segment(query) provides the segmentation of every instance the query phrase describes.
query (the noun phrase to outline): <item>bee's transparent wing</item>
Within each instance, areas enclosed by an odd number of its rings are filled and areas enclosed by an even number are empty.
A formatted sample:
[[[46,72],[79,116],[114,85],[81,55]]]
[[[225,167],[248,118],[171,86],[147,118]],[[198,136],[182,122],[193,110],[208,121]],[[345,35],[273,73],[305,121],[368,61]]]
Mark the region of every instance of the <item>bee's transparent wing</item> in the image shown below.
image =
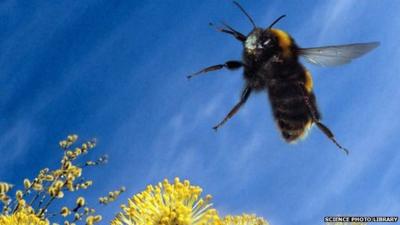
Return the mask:
[[[367,53],[375,48],[379,46],[379,42],[371,42],[369,43],[361,43],[342,45],[311,48],[300,48],[298,51],[299,55],[305,58],[309,62],[321,66],[335,66],[344,64],[349,63],[354,59],[359,57]]]

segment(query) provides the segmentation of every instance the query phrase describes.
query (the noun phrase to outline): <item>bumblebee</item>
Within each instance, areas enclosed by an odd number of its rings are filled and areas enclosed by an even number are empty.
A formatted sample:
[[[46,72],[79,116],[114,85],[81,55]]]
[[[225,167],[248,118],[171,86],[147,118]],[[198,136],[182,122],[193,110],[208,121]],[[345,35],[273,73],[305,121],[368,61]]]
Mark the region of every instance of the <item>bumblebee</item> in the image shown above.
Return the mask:
[[[235,5],[240,9],[253,25],[252,31],[246,36],[224,23],[222,27],[216,30],[231,35],[243,44],[243,52],[241,61],[232,60],[205,68],[187,77],[189,78],[209,72],[225,68],[230,70],[243,69],[245,84],[239,101],[222,120],[213,129],[217,130],[238,112],[253,92],[267,91],[276,124],[284,140],[289,143],[293,143],[306,136],[311,126],[315,124],[336,146],[348,155],[349,151],[338,143],[332,131],[321,122],[321,115],[318,109],[315,96],[313,92],[313,83],[311,74],[299,61],[300,56],[310,63],[322,66],[335,66],[349,63],[354,59],[360,57],[378,46],[378,42],[361,43],[310,48],[301,48],[290,35],[283,30],[272,28],[278,21],[285,17],[285,15],[280,16],[265,29],[256,26],[253,20],[240,4],[234,1]]]

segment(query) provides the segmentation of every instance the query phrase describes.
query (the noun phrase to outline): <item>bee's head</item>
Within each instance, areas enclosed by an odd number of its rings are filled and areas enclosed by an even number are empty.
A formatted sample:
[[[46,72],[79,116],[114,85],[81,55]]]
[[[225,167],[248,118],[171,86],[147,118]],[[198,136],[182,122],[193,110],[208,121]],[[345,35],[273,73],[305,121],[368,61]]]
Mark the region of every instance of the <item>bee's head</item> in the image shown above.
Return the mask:
[[[244,42],[244,46],[246,53],[254,55],[258,55],[262,54],[262,53],[272,49],[277,46],[277,41],[273,34],[271,33],[269,29],[264,30],[261,28],[255,28],[249,34]]]
[[[253,26],[253,30],[251,31],[243,42],[245,50],[246,53],[258,56],[269,51],[264,51],[267,50],[272,50],[273,48],[277,46],[277,41],[275,37],[272,33],[271,30],[273,26],[274,25],[286,15],[281,16],[271,23],[271,25],[266,29],[265,30],[256,26],[253,20],[250,16],[243,8],[240,4],[235,1],[234,0],[234,4],[238,6],[238,7],[247,17],[252,24]]]

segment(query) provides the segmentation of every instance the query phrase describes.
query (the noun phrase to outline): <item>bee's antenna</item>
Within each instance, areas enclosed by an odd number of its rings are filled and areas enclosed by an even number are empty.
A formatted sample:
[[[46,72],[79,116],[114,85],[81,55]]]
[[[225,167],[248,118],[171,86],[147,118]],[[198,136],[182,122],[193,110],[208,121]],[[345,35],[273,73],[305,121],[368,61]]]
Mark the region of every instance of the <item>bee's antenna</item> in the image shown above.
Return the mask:
[[[283,18],[287,16],[285,15],[283,15],[279,17],[274,21],[273,20],[273,24],[272,22],[271,25],[267,28],[270,29],[278,22]]]
[[[245,14],[252,24],[255,29],[256,27],[256,26],[253,20],[250,16],[238,2],[234,1],[232,2]]]

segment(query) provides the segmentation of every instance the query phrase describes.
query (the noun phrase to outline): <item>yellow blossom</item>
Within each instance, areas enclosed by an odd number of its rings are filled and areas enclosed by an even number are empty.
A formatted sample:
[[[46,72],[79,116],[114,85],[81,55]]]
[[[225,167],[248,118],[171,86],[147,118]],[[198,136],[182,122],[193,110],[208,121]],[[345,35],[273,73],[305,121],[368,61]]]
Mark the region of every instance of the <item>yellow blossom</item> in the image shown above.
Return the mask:
[[[19,191],[16,191],[16,198],[17,200],[21,200],[23,197],[23,192],[21,190],[17,190]]]
[[[0,225],[17,225],[15,224],[22,225],[48,225],[50,224],[46,221],[39,219],[35,214],[29,213],[23,210],[22,210],[10,215],[0,215]]]
[[[145,191],[135,195],[128,201],[128,206],[122,206],[123,212],[119,213],[116,218],[112,221],[111,225],[137,225],[141,224],[158,225],[190,225],[219,224],[220,221],[216,210],[211,207],[212,205],[210,202],[212,196],[206,196],[203,200],[200,196],[202,189],[197,186],[192,186],[186,179],[183,183],[176,177],[174,183],[170,183],[166,180],[156,186],[149,185]]]
[[[82,149],[80,148],[75,148],[75,150],[74,154],[78,156],[82,154]]]
[[[69,215],[70,214],[70,210],[66,207],[62,207],[61,211],[60,212],[61,216],[65,217]]]
[[[75,213],[74,216],[74,220],[77,221],[81,219],[81,215],[79,213]]]
[[[0,193],[0,200],[6,207],[10,202],[11,200],[9,196],[3,193]]]
[[[59,213],[55,213],[49,208],[55,200],[64,197],[64,192],[74,191],[82,188],[87,189],[94,183],[90,180],[82,179],[77,180],[81,177],[84,166],[78,166],[73,164],[74,160],[80,156],[83,152],[82,148],[76,148],[73,152],[70,147],[77,141],[78,135],[69,135],[66,140],[61,141],[60,145],[64,152],[62,158],[60,168],[53,170],[46,168],[42,169],[34,179],[24,179],[23,184],[23,189],[15,191],[13,201],[8,194],[13,185],[4,182],[0,182],[0,202],[3,206],[3,210],[0,214],[0,225],[49,225],[49,219],[53,219],[53,216],[65,217],[64,225],[76,225],[76,223],[83,224],[85,220],[88,225],[101,221],[101,215],[94,215],[94,209],[88,208],[84,212],[79,212],[80,208],[86,207],[85,198],[79,197],[76,201],[76,207],[72,209],[66,207],[62,207]],[[95,147],[95,140],[84,143],[85,152]],[[100,165],[106,163],[106,157],[103,156],[94,162],[94,166]],[[53,222],[52,225],[59,225]]]
[[[0,193],[1,193],[3,194],[8,192],[13,186],[14,185],[8,184],[10,183],[0,182]]]
[[[86,219],[86,225],[92,225],[96,223],[101,221],[102,220],[102,216],[98,215],[94,216],[88,216]]]
[[[68,135],[67,137],[67,141],[72,143],[76,141],[78,138],[79,137],[75,134],[71,134],[73,135]]]
[[[82,197],[78,197],[76,201],[76,203],[77,207],[81,207],[85,205],[85,199]]]
[[[24,179],[23,184],[24,184],[24,188],[27,189],[31,187],[31,183],[29,179]]]
[[[43,190],[43,186],[42,183],[36,182],[34,182],[32,186],[32,189],[36,191],[40,191]]]

